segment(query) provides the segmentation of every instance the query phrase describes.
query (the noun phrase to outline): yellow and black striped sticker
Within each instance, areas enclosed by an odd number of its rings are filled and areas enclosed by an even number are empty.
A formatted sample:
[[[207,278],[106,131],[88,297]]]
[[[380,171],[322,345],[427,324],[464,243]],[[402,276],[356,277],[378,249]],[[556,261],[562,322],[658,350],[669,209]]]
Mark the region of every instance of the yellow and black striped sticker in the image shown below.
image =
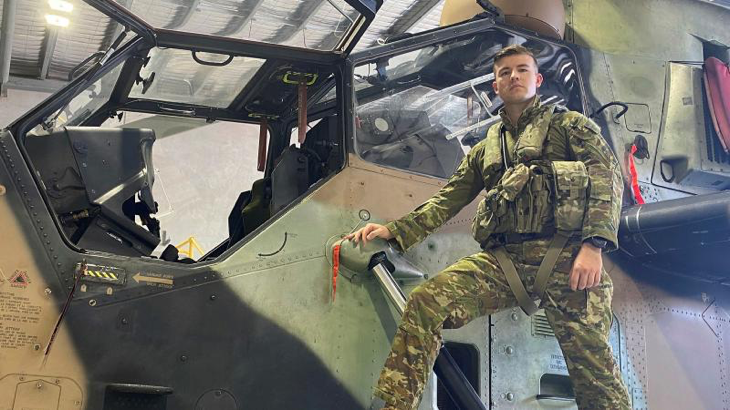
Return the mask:
[[[110,284],[123,285],[126,280],[126,273],[124,269],[114,267],[90,264],[88,264],[85,271],[82,272],[83,275],[82,280],[90,282],[97,282]]]

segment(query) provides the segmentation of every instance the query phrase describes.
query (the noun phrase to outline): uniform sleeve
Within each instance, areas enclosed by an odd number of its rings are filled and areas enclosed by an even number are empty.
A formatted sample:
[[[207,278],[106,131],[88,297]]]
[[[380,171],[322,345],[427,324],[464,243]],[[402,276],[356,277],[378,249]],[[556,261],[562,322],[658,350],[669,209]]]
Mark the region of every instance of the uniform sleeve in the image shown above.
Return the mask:
[[[601,135],[599,127],[591,120],[579,113],[570,112],[565,114],[563,121],[567,133],[569,145],[577,160],[585,163],[590,179],[588,202],[582,232],[583,240],[596,236],[601,237],[609,241],[606,251],[611,251],[618,248],[618,239],[617,235],[620,217],[623,188],[623,182],[619,164],[614,154]]]
[[[429,235],[454,216],[475,198],[484,187],[480,164],[484,148],[481,144],[474,147],[464,158],[445,186],[440,189],[435,195],[410,213],[398,220],[390,222],[385,225],[391,232],[395,240],[403,251],[406,251]]]

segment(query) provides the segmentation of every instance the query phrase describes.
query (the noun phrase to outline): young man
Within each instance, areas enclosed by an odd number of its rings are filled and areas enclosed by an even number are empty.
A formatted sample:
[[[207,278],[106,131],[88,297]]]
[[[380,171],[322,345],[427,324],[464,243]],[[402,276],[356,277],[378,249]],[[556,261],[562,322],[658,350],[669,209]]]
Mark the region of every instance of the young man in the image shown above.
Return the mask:
[[[533,54],[526,48],[516,45],[501,50],[494,58],[494,90],[505,102],[500,114],[502,121],[490,128],[486,138],[471,150],[445,186],[429,200],[405,217],[385,225],[369,224],[350,236],[356,242],[377,238],[394,239],[404,252],[419,242],[456,214],[483,190],[488,191],[475,217],[472,232],[484,251],[461,259],[412,291],[374,394],[386,402],[385,409],[416,409],[436,357],[442,328],[459,328],[475,318],[519,305],[527,312],[536,310],[533,298],[539,298],[564,354],[580,409],[630,409],[628,396],[607,340],[611,322],[612,281],[603,270],[601,252],[617,249],[617,231],[623,185],[617,160],[601,136],[597,125],[581,114],[541,103],[537,91],[543,81]]]

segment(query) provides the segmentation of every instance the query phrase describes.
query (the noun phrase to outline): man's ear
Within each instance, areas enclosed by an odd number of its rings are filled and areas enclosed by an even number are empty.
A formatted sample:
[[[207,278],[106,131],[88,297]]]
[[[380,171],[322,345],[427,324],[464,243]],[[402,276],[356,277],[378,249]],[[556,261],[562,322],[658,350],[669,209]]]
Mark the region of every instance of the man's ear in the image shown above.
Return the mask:
[[[539,88],[543,82],[544,79],[541,73],[537,73],[536,76],[536,87]]]
[[[495,79],[492,83],[493,90],[495,91],[495,94],[499,95],[497,83],[496,77]]]

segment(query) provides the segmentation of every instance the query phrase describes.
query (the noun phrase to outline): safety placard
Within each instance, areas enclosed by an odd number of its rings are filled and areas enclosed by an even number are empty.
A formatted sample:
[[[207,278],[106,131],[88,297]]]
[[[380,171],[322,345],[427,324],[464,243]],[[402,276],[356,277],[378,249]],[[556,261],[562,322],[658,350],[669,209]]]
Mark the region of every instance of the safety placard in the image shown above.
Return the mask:
[[[82,280],[88,282],[95,282],[116,285],[124,285],[126,281],[126,271],[123,269],[114,267],[91,264],[86,264],[86,270],[82,271]]]

